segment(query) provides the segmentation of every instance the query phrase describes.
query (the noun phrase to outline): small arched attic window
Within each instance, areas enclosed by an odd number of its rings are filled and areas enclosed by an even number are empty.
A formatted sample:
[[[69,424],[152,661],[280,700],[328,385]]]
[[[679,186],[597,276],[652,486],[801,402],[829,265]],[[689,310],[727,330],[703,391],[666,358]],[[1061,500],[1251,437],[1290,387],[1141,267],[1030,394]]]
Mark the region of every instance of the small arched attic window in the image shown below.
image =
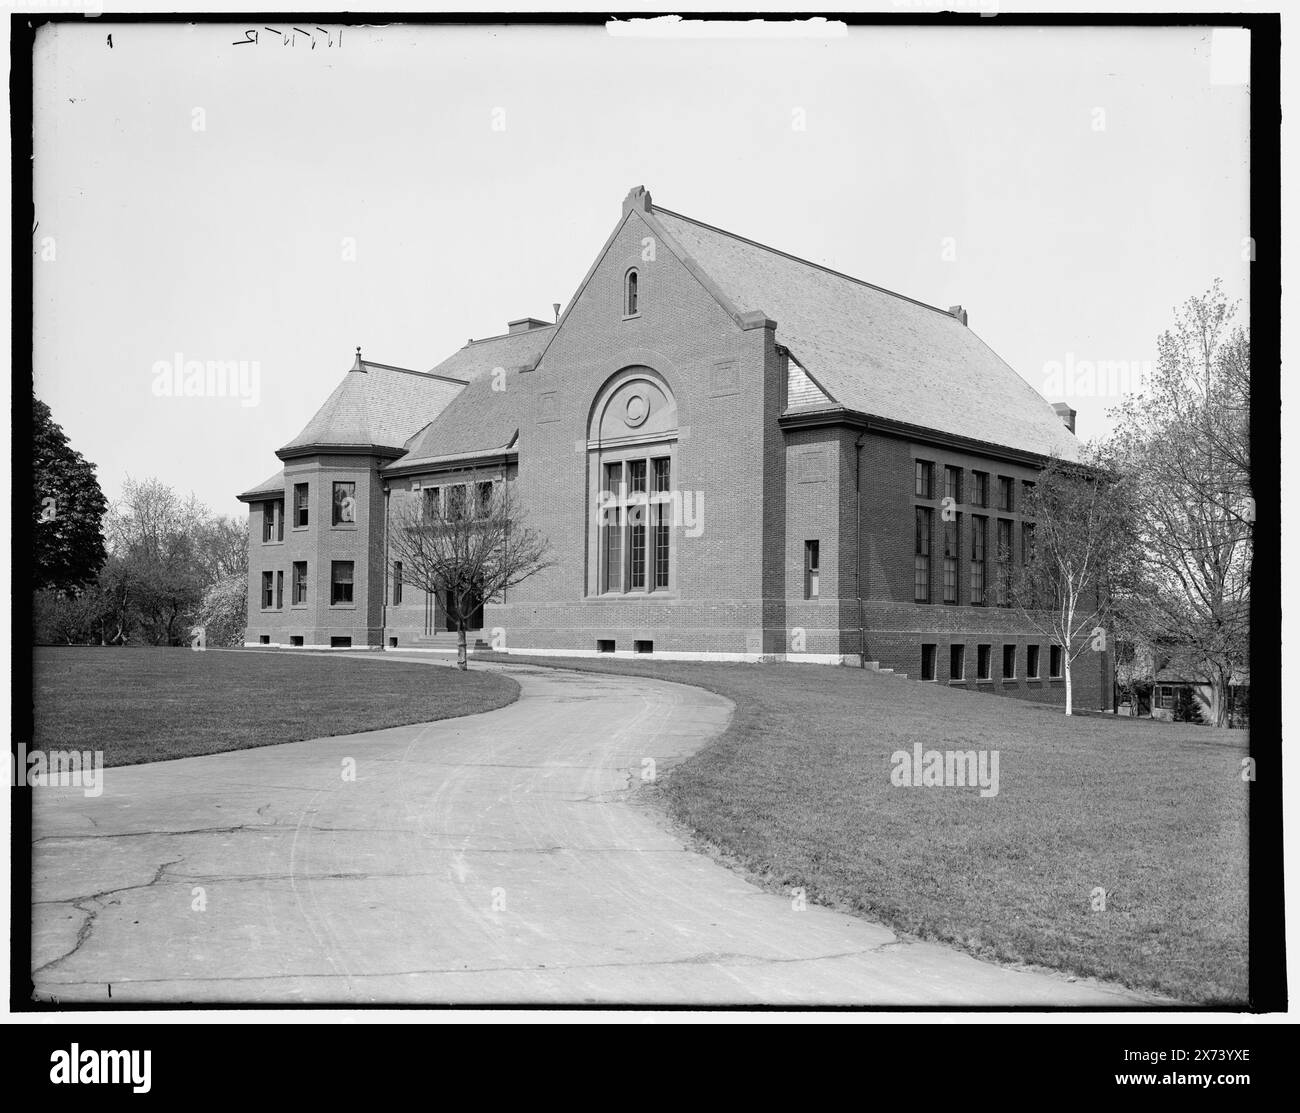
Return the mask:
[[[633,268],[626,272],[624,286],[624,316],[629,317],[639,315],[639,281],[637,269]]]

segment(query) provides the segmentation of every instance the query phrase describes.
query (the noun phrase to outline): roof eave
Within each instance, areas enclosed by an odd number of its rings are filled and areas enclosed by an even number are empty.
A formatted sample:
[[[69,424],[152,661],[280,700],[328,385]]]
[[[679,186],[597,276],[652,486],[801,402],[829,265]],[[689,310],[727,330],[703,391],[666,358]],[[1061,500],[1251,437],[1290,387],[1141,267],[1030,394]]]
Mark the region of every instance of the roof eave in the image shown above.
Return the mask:
[[[397,458],[404,454],[405,448],[375,444],[354,444],[311,443],[300,445],[288,445],[277,450],[275,455],[283,461],[311,455],[360,455],[387,456],[391,458]]]
[[[782,429],[794,429],[833,425],[838,425],[917,441],[1011,462],[1041,466],[1052,458],[1052,454],[1028,450],[997,444],[865,413],[842,406],[834,406],[800,410],[786,411],[777,420]]]
[[[441,472],[459,470],[467,466],[481,465],[486,462],[499,461],[505,462],[518,461],[519,447],[501,447],[436,457],[428,457],[407,462],[401,460],[395,461],[381,469],[385,477],[401,477],[433,472]]]

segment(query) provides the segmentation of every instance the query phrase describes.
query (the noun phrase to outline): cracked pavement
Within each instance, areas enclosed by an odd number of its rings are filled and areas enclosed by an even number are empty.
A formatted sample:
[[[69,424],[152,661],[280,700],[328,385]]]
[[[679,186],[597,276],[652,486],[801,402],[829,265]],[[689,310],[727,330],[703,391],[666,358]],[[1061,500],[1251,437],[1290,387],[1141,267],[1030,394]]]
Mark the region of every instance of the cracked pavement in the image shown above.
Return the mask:
[[[104,794],[89,798],[77,787],[34,790],[32,949],[36,999],[58,1002],[404,1004],[905,1005],[1134,1007],[1153,1001],[1121,988],[988,964],[941,945],[901,940],[884,926],[764,891],[689,846],[638,790],[646,757],[660,776],[726,728],[731,702],[701,689],[632,677],[477,664],[509,672],[522,686],[517,703],[479,716],[104,771]]]

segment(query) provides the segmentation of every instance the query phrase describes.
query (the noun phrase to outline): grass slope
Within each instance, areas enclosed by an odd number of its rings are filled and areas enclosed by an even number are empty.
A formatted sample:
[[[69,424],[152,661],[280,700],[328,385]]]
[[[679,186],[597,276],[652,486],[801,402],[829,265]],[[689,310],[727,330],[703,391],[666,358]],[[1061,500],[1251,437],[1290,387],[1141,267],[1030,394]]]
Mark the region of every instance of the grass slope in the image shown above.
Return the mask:
[[[432,667],[424,664],[275,652],[143,648],[41,647],[34,650],[34,747],[43,750],[103,750],[105,766],[120,766],[365,731],[480,712],[510,704],[519,696],[518,684],[499,674]]]
[[[550,659],[558,667],[638,674],[696,685],[726,695],[737,704],[732,724],[721,738],[673,770],[660,785],[671,812],[711,847],[773,889],[806,888],[809,900],[858,912],[909,934],[954,944],[982,958],[1044,966],[1160,992],[1190,1003],[1243,1003],[1247,995],[1248,786],[1239,778],[1247,741],[1244,732],[1101,717],[1065,718],[1062,712],[1006,698],[962,692],[852,669],[790,665],[743,665]],[[999,751],[1000,792],[989,799],[963,787],[894,787],[891,754],[920,742],[925,749]],[[1092,908],[1097,888],[1106,890],[1105,911]]]

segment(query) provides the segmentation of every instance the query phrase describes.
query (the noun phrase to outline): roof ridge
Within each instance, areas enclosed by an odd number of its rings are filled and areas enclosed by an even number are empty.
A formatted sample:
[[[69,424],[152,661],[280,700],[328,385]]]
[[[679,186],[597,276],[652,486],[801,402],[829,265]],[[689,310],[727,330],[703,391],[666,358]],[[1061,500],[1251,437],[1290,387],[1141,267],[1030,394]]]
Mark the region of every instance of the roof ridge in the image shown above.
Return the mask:
[[[652,203],[652,211],[660,212],[728,237],[846,280],[933,311],[951,319],[953,314],[943,309],[833,269],[826,266],[781,250],[663,207]]]
[[[375,367],[417,376],[424,378],[434,378],[464,385],[469,381],[430,371],[422,371],[385,364],[362,359],[363,366]]]
[[[515,336],[523,336],[549,329],[555,328],[558,322],[552,322],[541,325],[536,328],[501,334],[476,339],[472,338],[467,341],[466,347],[473,345],[504,339]]]

